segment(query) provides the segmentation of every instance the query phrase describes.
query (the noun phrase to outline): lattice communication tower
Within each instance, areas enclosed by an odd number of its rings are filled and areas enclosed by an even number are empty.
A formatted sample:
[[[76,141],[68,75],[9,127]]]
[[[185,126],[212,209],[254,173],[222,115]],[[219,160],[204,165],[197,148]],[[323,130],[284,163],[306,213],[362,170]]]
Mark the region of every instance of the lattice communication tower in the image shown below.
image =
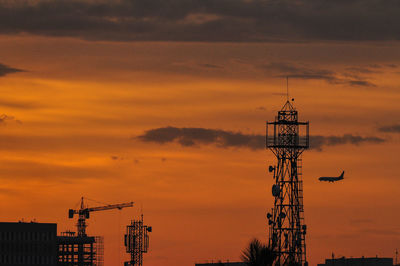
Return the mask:
[[[284,105],[275,118],[275,122],[267,122],[266,137],[266,146],[273,152],[276,157],[277,161],[275,166],[269,166],[269,172],[273,172],[274,182],[272,189],[272,193],[274,197],[274,207],[271,213],[267,214],[269,229],[269,244],[275,252],[276,258],[273,265],[308,265],[306,258],[306,246],[305,239],[307,227],[304,223],[303,191],[301,155],[303,151],[309,148],[309,122],[298,122],[298,113],[289,99]]]
[[[143,266],[143,254],[148,252],[149,244],[149,238],[148,233],[153,231],[151,226],[144,225],[143,220],[143,215],[141,215],[141,220],[135,220],[131,221],[131,224],[127,226],[127,232],[125,236],[125,240],[126,252],[130,254],[131,258],[129,262],[125,262],[125,266]]]

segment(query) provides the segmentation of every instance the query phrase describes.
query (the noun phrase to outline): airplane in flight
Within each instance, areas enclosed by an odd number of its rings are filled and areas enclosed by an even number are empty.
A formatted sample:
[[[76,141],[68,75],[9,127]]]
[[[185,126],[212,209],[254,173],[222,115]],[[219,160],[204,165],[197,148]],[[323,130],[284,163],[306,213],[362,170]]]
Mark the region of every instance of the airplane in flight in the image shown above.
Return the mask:
[[[336,177],[321,177],[320,176],[319,181],[324,181],[333,182],[338,181],[344,179],[344,171],[343,171],[340,176]]]

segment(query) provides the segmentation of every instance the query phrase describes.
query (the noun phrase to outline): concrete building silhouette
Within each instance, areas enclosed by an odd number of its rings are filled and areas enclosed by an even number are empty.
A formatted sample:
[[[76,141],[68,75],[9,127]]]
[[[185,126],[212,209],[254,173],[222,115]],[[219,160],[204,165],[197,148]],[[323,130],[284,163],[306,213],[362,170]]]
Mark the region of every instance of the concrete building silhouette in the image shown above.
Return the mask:
[[[0,265],[5,266],[22,265],[26,266],[37,265],[57,265],[57,225],[52,223],[37,223],[33,222],[27,223],[22,222],[14,223],[10,223],[0,222]]]
[[[324,264],[318,264],[318,266],[393,266],[393,258],[380,258],[376,257],[364,258],[365,257],[359,258],[351,258],[341,257],[343,258],[338,258],[326,259]]]

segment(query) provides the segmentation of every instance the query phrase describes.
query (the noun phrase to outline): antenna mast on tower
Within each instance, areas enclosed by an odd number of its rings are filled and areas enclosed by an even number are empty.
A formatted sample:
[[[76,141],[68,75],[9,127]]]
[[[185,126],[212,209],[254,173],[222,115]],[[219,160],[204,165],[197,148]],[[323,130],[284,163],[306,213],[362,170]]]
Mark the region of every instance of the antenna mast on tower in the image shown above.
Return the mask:
[[[289,87],[288,83],[289,77],[288,76],[286,77],[287,85],[286,83],[287,87],[286,85],[287,89],[287,101],[289,101]]]

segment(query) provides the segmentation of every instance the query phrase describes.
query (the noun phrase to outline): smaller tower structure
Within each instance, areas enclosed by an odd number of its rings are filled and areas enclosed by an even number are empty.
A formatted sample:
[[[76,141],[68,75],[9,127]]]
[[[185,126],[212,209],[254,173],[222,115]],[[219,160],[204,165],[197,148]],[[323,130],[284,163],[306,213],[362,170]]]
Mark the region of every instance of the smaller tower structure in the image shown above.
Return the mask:
[[[130,225],[127,226],[127,231],[125,235],[125,242],[126,252],[129,253],[131,258],[130,261],[124,263],[125,266],[143,266],[143,254],[148,252],[149,244],[149,237],[148,233],[153,231],[151,226],[144,225],[143,220],[143,213],[140,220],[132,220]]]

